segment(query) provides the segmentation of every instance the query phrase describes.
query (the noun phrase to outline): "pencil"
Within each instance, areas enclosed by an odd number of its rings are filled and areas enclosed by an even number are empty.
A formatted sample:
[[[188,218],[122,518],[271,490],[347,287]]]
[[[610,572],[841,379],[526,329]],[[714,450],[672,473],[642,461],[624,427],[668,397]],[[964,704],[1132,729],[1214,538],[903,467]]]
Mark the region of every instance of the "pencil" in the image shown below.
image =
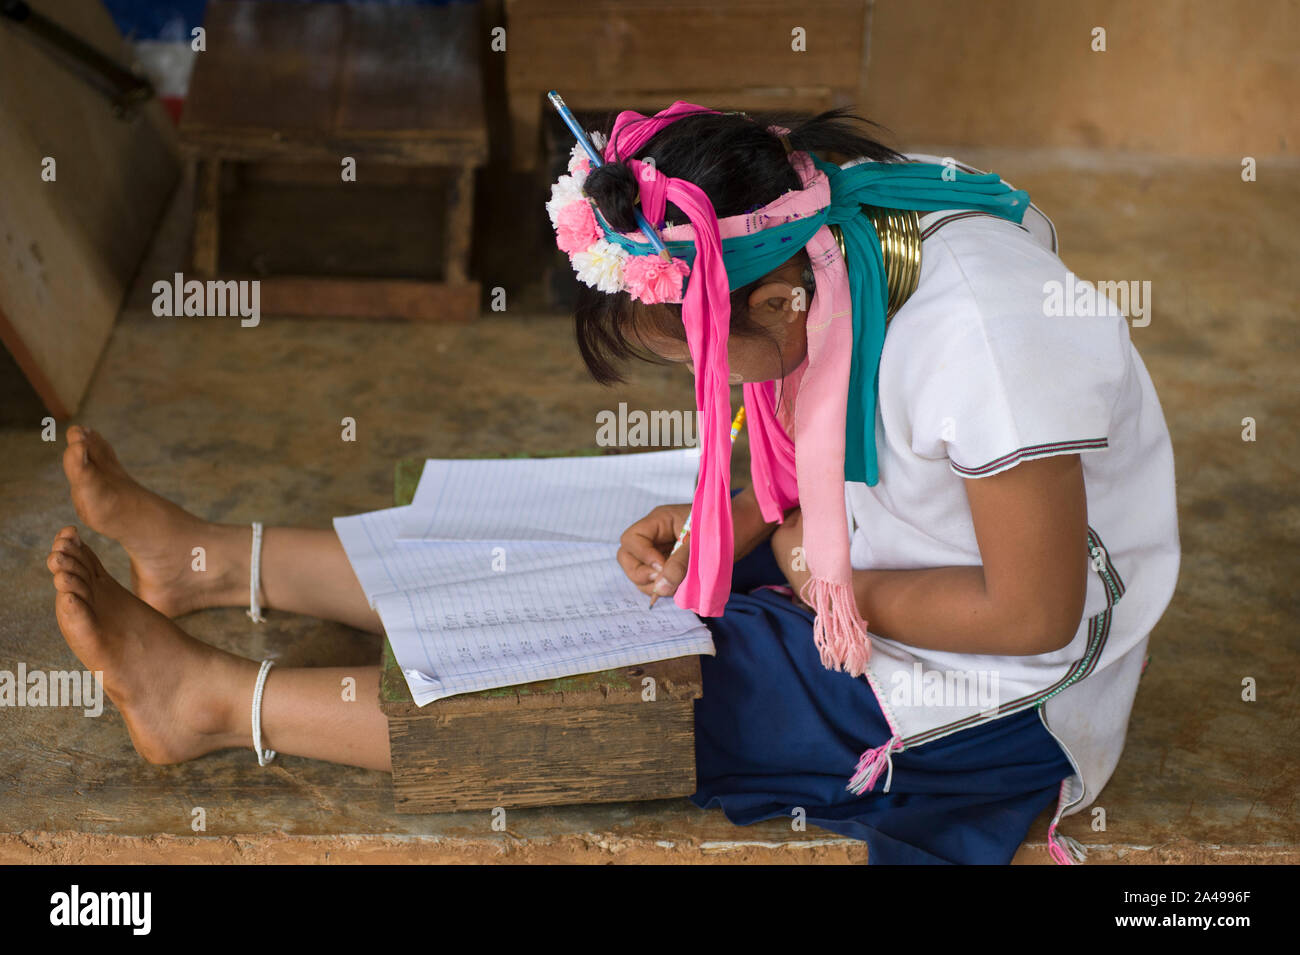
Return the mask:
[[[546,95],[565,124],[587,155],[593,168],[604,164],[604,160],[586,135],[581,126],[558,93],[552,90]],[[671,257],[661,237],[639,209],[634,208],[633,212],[639,228],[662,258],[670,261]],[[599,215],[599,211],[593,204],[593,208]]]
[[[733,445],[743,425],[745,418],[745,408],[741,406],[732,423],[730,431],[730,440]],[[682,545],[690,530],[693,515],[693,511],[684,523],[669,556],[670,558]],[[648,609],[653,608],[660,595],[654,593]]]

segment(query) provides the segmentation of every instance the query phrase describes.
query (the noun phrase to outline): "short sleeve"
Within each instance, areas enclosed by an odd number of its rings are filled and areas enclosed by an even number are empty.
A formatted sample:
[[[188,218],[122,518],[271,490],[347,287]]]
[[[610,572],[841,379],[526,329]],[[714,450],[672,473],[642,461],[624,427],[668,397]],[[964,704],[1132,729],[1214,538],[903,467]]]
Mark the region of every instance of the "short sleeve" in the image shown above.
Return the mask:
[[[1127,322],[1111,301],[1068,271],[1060,259],[1011,223],[985,218],[954,225],[935,236],[923,249],[923,267],[929,254],[928,294],[921,301],[908,303],[907,325],[899,324],[899,343],[907,351],[898,380],[912,452],[926,458],[947,458],[953,472],[966,479],[994,475],[1022,462],[1053,455],[1105,451],[1111,434],[1112,418],[1130,364]]]

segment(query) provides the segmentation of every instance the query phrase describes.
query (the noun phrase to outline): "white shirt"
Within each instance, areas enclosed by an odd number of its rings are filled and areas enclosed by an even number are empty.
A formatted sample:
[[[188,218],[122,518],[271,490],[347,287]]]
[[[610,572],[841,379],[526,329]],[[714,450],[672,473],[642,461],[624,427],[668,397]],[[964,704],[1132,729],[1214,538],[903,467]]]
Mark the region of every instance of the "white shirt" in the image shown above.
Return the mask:
[[[1081,548],[1080,561],[1091,568],[1083,619],[1072,643],[1060,651],[1028,657],[963,654],[914,648],[874,635],[870,680],[902,739],[915,746],[993,717],[989,696],[963,706],[955,692],[918,700],[917,688],[937,685],[927,672],[958,673],[951,685],[983,679],[997,690],[998,716],[1012,715],[1053,691],[1040,715],[1074,762],[1076,774],[1063,788],[1058,816],[1085,808],[1108,780],[1119,758],[1149,633],[1172,597],[1180,562],[1170,438],[1153,385],[1133,344],[1126,319],[1104,295],[1095,315],[1049,314],[1049,283],[1059,283],[1067,296],[1081,285],[1055,253],[1055,228],[1033,207],[1022,226],[997,217],[933,212],[922,217],[922,230],[943,224],[923,241],[919,287],[889,323],[880,363],[877,425],[879,484],[846,483],[854,568],[904,569],[982,564],[964,483],[998,473],[1026,460],[1056,454],[1081,454],[1094,557]],[[909,158],[938,163],[937,157],[916,155]]]

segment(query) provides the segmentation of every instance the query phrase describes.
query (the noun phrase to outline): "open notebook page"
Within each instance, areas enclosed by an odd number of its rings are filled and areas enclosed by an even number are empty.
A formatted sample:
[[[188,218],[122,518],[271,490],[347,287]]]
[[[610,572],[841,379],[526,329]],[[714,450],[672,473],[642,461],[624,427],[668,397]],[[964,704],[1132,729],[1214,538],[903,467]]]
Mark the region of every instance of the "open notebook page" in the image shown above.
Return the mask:
[[[643,453],[584,457],[495,460],[427,460],[411,506],[403,520],[401,537],[434,540],[617,541],[626,527],[659,504],[691,502],[699,463],[698,448]]]
[[[371,605],[377,610],[417,705],[450,695],[699,653],[714,653],[711,635],[695,615],[665,600],[648,610],[648,598],[627,580],[614,558],[620,531],[659,502],[690,499],[697,455],[692,451],[610,457],[428,462],[413,504],[334,520],[335,527]],[[399,539],[412,526],[434,534],[455,533],[456,539]],[[600,531],[562,535],[562,528],[585,525]],[[626,466],[638,458],[648,459],[643,470]]]

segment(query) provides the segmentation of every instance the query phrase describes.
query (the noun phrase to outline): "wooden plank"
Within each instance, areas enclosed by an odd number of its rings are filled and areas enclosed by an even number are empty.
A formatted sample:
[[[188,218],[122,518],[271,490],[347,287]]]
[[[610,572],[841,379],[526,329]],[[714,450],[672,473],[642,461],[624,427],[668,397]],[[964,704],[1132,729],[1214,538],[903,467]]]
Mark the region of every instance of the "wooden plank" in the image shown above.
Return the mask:
[[[698,103],[721,110],[741,110],[754,111],[775,110],[811,113],[830,108],[835,94],[835,88],[827,86],[777,87],[760,90],[736,89],[687,89],[672,93],[670,97]],[[578,93],[580,109],[593,111],[630,109],[655,112],[666,106],[663,92],[639,90],[619,91],[597,90],[585,90]]]
[[[202,159],[197,162],[195,177],[195,197],[192,248],[192,267],[197,274],[206,278],[217,275],[219,260],[221,168],[221,161],[214,159]]]
[[[485,128],[480,56],[479,11],[477,4],[456,3],[443,6],[395,6],[380,4],[346,5],[347,34],[341,66],[340,97],[335,127],[338,131],[363,130],[369,133],[435,130],[476,132]]]
[[[41,363],[24,338],[18,324],[10,320],[4,312],[0,309],[0,339],[18,367],[49,413],[58,420],[64,420],[74,414],[76,403],[66,403],[54,381],[46,375]]]
[[[696,790],[693,705],[690,701],[671,704],[631,704],[565,708],[560,722],[553,711],[519,710],[512,713],[452,713],[433,719],[390,718],[394,800],[398,812],[432,812],[656,799],[688,795]]]
[[[197,153],[241,160],[280,156],[337,162],[342,155],[364,156],[371,161],[459,165],[484,161],[487,148],[475,6],[458,3],[447,7],[326,4],[273,4],[216,0],[207,9],[208,51],[198,57],[180,130],[189,150]]]
[[[408,698],[403,702],[381,699],[381,708],[390,718],[437,719],[445,715],[470,712],[510,712],[566,708],[561,718],[567,718],[567,707],[636,704],[645,706],[664,705],[697,699],[701,696],[701,682],[698,656],[693,655],[631,666],[468,693],[436,700],[421,707]],[[654,700],[642,700],[645,678],[654,680]],[[381,692],[395,688],[381,686]]]
[[[217,128],[249,127],[288,130],[326,130],[333,129],[339,95],[339,63],[344,51],[346,12],[340,4],[297,4],[214,1],[207,4],[205,16],[206,48],[196,59],[182,119],[182,133],[192,124]]]
[[[149,103],[133,121],[117,120],[109,101],[59,64],[9,23],[0,34],[0,124],[4,140],[0,156],[0,310],[0,337],[50,412],[61,419],[76,411],[114,323],[119,307],[180,172],[170,122],[158,102]],[[67,0],[49,0],[40,11],[120,62],[129,62],[128,54],[103,6]],[[41,180],[44,158],[55,160],[56,180]]]
[[[653,3],[604,0],[507,0],[511,52],[506,62],[512,161],[516,169],[534,169],[538,160],[539,126],[546,90],[557,88],[573,110],[635,109],[652,113],[679,99],[719,108],[814,111],[854,100],[861,73],[869,18],[867,0],[837,0],[799,7],[796,15],[784,0],[665,0]],[[806,50],[793,50],[794,28],[805,30]]]
[[[480,304],[480,285],[475,282],[456,285],[418,280],[340,278],[296,276],[261,277],[260,305],[263,315],[373,319],[405,319],[423,321],[470,321],[478,316]]]
[[[1263,168],[1271,157],[1294,165],[1300,132],[1295,105],[1300,99],[1300,5],[1266,0],[1225,4],[1218,0],[1149,0],[1139,3],[1044,3],[1039,0],[1002,0],[994,6],[961,0],[922,0],[918,2],[876,2],[873,15],[874,42],[861,107],[913,143],[945,144],[948,148],[995,146],[1012,152],[1072,150],[1111,156],[1193,158],[1239,166],[1245,156],[1254,157]],[[1094,51],[1091,30],[1105,26],[1110,53]]]
[[[776,110],[815,114],[845,102],[850,88],[815,86],[798,88],[780,87],[751,90],[731,88],[723,89],[630,90],[567,88],[564,93],[566,103],[576,112],[615,112],[630,108],[649,116],[678,99],[722,110],[729,109],[752,111]],[[509,105],[511,129],[511,161],[516,170],[534,169],[540,155],[540,122],[545,110],[552,109],[545,101],[546,88],[528,87],[511,83],[509,94]]]
[[[242,126],[207,126],[183,120],[181,130],[183,151],[190,156],[207,156],[238,161],[251,161],[275,158],[338,164],[343,156],[364,157],[367,161],[411,165],[460,165],[483,162],[487,155],[487,135],[485,130],[471,133],[449,132],[433,130],[404,136],[324,133],[308,130],[289,130]]]
[[[268,160],[255,162],[239,163],[238,168],[240,185],[244,187],[271,184],[276,186],[291,185],[310,185],[337,188],[341,182],[341,166],[339,162],[312,163],[298,161]],[[358,165],[358,184],[407,187],[412,188],[442,187],[448,177],[448,170],[425,166],[415,166],[365,161]]]
[[[222,194],[221,255],[224,273],[266,276],[325,276],[335,278],[446,281],[447,199],[456,175],[453,169],[429,168],[433,185],[383,185],[371,181],[375,166],[363,160],[357,167],[357,182],[341,182],[337,163],[332,177],[320,185],[262,181],[244,174],[243,164],[233,164],[241,174],[239,187]]]
[[[622,0],[508,0],[509,54],[506,67],[513,83],[538,89],[557,88],[567,97],[572,89],[650,90],[711,89],[857,85],[863,52],[863,30],[868,8],[867,0],[826,0],[794,9],[784,0],[659,0],[653,3]],[[806,51],[792,49],[792,32],[797,26],[805,31]]]
[[[462,283],[468,280],[469,255],[473,229],[475,166],[465,165],[459,171],[453,183],[447,203],[445,268],[443,273],[449,283]]]

